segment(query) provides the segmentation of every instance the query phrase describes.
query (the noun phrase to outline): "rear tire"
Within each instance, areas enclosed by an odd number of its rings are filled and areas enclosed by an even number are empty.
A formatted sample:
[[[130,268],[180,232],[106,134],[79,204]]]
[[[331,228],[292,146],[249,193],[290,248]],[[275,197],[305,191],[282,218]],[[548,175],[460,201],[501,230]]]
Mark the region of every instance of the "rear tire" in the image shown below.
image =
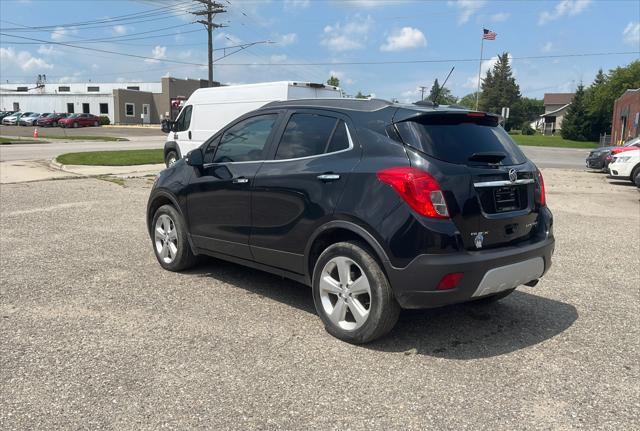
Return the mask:
[[[95,121],[93,125],[95,126],[93,127],[98,127],[99,126],[99,122],[97,121]]]
[[[471,302],[479,305],[485,305],[494,303],[508,296],[516,290],[516,288],[512,288],[492,295],[490,295],[473,301]]]
[[[175,272],[184,270],[192,267],[197,263],[198,259],[193,253],[187,237],[187,233],[184,221],[179,212],[172,205],[163,205],[155,211],[151,226],[151,233],[153,249],[157,259],[160,264],[164,269]]]
[[[315,307],[328,332],[335,337],[344,341],[355,344],[367,343],[386,335],[394,326],[398,319],[400,307],[395,298],[386,276],[376,260],[365,244],[355,241],[337,243],[330,246],[322,253],[315,264],[312,288]]]

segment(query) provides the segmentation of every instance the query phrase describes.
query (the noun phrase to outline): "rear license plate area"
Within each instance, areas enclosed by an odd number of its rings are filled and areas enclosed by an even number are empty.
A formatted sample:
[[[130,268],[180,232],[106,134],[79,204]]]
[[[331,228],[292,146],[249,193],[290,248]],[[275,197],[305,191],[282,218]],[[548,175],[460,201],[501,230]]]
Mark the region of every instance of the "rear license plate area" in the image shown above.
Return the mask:
[[[520,209],[520,194],[515,187],[500,187],[494,189],[493,193],[494,201],[496,212],[503,212],[512,211]]]

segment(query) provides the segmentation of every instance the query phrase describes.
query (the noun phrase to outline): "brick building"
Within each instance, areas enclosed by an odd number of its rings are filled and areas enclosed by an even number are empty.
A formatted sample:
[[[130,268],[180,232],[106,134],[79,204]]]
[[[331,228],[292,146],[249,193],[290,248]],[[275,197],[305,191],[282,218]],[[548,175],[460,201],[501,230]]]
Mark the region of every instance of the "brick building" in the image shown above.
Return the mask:
[[[619,145],[630,139],[640,135],[640,129],[639,125],[640,119],[640,88],[638,89],[627,89],[614,103],[611,134],[612,136],[612,145],[616,144]]]

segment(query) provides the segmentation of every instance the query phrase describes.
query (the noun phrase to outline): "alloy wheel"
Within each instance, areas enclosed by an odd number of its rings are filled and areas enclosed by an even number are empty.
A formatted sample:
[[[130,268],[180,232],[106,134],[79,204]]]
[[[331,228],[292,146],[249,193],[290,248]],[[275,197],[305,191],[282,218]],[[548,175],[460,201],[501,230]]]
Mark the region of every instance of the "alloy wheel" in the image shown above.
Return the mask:
[[[371,307],[371,289],[369,281],[361,267],[350,258],[339,256],[328,261],[321,272],[319,286],[320,297],[323,309],[330,321],[343,330],[352,331],[358,329],[367,321]]]
[[[176,227],[175,223],[168,214],[161,214],[158,218],[155,224],[155,231],[154,236],[156,251],[158,255],[163,261],[164,263],[169,264],[173,262],[178,251],[178,241]]]

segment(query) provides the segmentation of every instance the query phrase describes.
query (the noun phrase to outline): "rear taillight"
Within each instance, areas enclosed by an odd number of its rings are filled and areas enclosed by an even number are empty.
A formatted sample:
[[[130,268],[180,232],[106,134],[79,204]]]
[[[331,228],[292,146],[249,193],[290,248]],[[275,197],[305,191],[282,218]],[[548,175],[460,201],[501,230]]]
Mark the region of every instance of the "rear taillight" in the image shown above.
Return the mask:
[[[536,199],[537,203],[541,206],[545,206],[546,204],[546,195],[544,181],[541,171],[537,171],[537,183],[538,187]]]
[[[449,214],[445,200],[439,184],[431,175],[419,169],[408,167],[395,167],[380,171],[376,174],[379,180],[393,187],[394,189],[410,207],[423,216],[435,218],[448,218]]]

